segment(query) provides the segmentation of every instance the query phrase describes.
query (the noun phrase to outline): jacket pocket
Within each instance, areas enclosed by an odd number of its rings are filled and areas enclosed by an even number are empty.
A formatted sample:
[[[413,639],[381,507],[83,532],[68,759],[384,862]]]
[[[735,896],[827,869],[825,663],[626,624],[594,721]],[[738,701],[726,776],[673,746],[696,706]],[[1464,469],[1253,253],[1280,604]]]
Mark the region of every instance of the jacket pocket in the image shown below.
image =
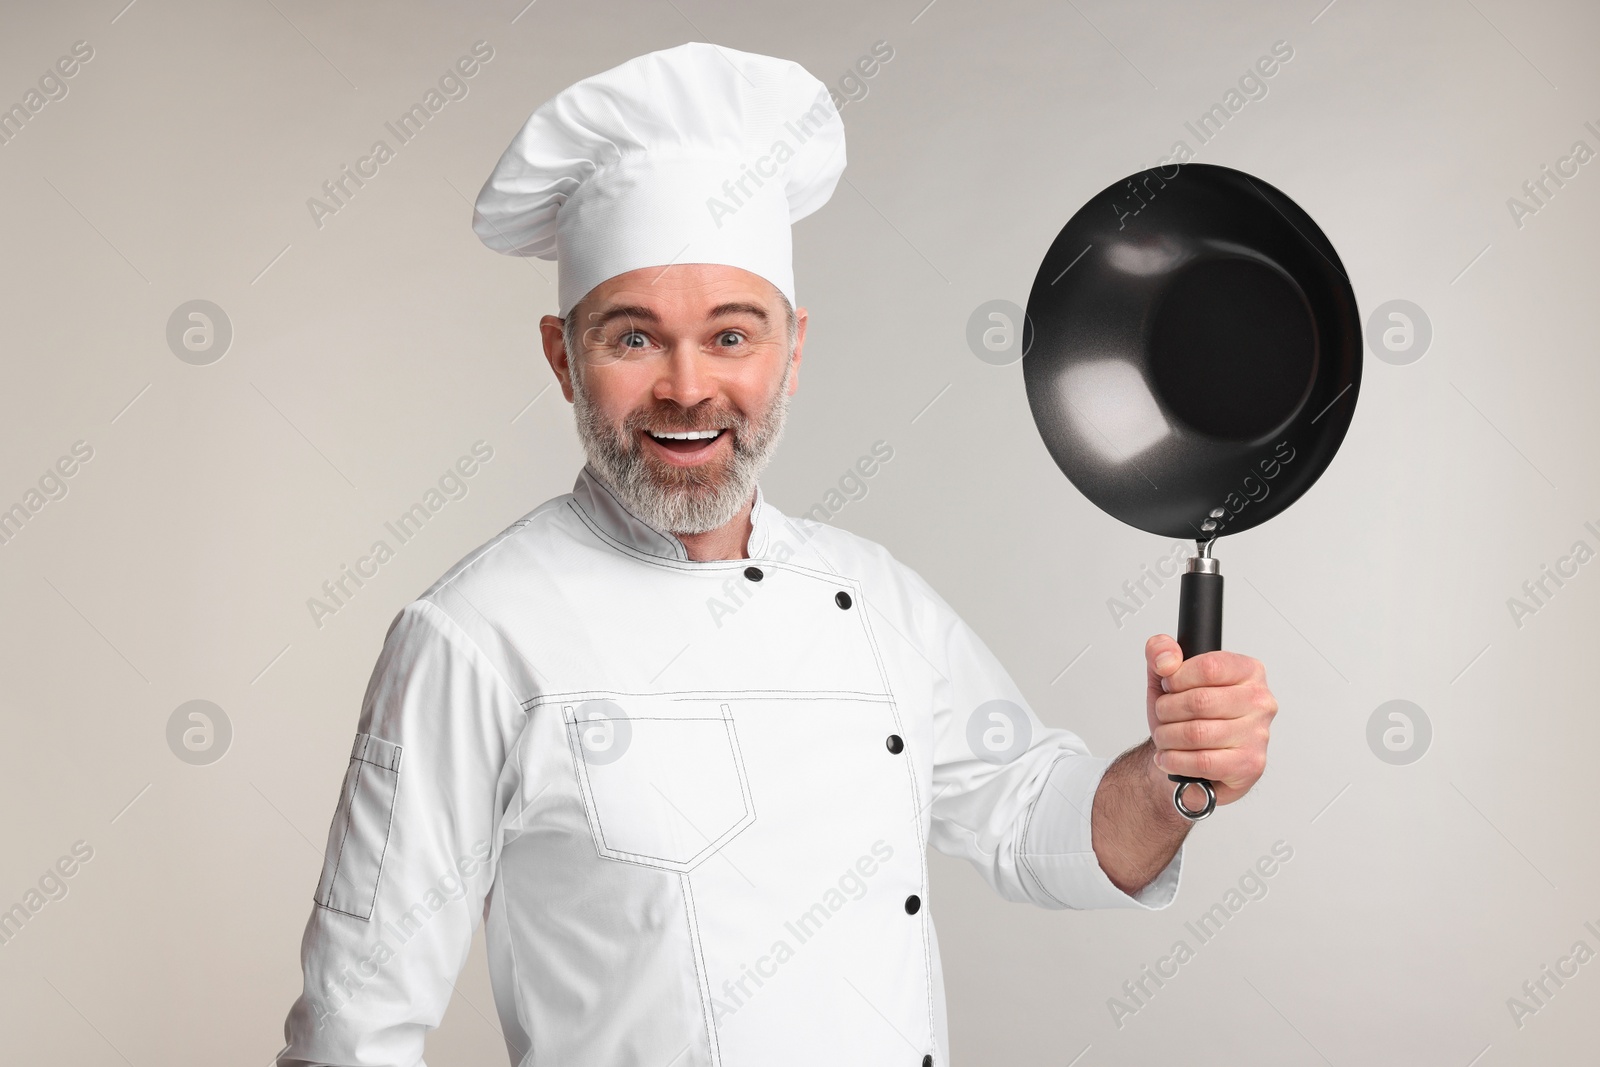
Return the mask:
[[[563,707],[563,716],[589,824],[598,853],[606,858],[682,872],[694,869],[754,822],[756,816],[730,705],[707,700],[625,697],[627,709],[612,700],[592,700]]]
[[[390,833],[399,776],[402,747],[366,733],[357,734],[330,833],[322,874],[314,900],[317,905],[368,921],[372,914]]]

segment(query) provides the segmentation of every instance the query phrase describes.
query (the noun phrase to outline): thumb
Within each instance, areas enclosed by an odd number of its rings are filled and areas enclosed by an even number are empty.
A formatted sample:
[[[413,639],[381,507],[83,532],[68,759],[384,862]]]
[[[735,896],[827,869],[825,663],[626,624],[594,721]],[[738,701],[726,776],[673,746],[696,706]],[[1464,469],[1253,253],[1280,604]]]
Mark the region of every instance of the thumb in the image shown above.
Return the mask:
[[[1148,675],[1148,687],[1153,694],[1165,693],[1167,689],[1165,682],[1181,665],[1183,658],[1181,649],[1175,639],[1166,634],[1158,634],[1148,639],[1145,650]]]

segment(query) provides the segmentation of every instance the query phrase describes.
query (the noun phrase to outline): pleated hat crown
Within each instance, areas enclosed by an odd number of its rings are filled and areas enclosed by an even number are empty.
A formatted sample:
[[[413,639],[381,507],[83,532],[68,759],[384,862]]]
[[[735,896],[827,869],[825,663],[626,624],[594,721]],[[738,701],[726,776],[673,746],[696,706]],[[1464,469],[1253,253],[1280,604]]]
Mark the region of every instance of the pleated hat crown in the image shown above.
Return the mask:
[[[682,263],[713,263],[740,267],[772,282],[795,305],[790,226],[828,201],[845,166],[844,131],[828,88],[796,62],[695,42],[641,56],[570,86],[534,111],[496,165],[477,198],[472,228],[489,248],[507,254],[557,260],[561,317],[596,285],[633,269]]]

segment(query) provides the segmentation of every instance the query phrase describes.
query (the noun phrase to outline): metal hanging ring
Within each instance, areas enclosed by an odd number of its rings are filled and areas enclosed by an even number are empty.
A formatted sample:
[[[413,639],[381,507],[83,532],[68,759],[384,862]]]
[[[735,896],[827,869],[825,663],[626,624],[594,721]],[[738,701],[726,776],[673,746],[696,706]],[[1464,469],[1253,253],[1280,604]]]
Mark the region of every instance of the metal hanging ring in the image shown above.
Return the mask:
[[[1191,821],[1199,821],[1211,815],[1216,805],[1216,798],[1211,782],[1202,778],[1183,778],[1177,781],[1173,796],[1174,807],[1182,816]],[[1189,784],[1199,785],[1203,790],[1206,797],[1205,805],[1200,809],[1190,809],[1184,804],[1183,794]]]

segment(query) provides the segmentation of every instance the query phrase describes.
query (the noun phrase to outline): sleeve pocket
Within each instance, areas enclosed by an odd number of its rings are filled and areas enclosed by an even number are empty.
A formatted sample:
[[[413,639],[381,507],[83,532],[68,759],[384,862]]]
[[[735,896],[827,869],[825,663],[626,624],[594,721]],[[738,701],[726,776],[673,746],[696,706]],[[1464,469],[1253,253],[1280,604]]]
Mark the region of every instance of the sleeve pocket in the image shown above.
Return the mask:
[[[330,833],[322,874],[314,900],[317,905],[367,921],[371,918],[391,828],[394,803],[398,785],[402,747],[362,732],[356,737]]]

